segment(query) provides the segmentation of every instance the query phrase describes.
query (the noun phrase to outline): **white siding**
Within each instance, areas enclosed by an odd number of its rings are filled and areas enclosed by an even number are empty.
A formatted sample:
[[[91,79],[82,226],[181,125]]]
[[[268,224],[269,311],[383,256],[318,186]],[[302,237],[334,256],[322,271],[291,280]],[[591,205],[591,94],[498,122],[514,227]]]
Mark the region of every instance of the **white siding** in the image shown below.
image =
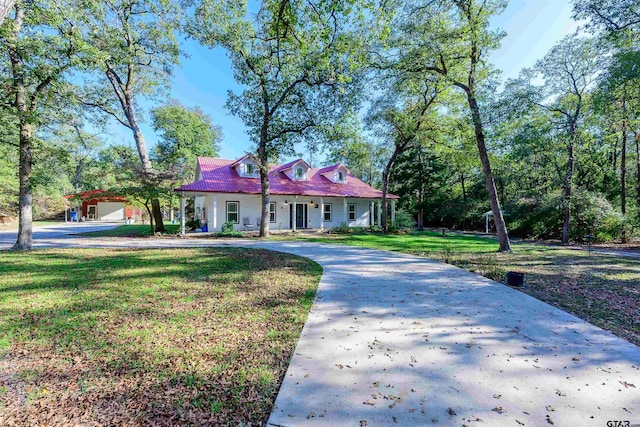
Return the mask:
[[[239,202],[239,223],[234,225],[235,230],[259,230],[259,219],[261,215],[261,197],[257,195],[235,194],[215,193],[217,209],[215,231],[219,231],[226,220],[226,211],[227,201],[234,201]],[[342,223],[348,222],[349,226],[355,226],[364,227],[369,225],[369,215],[368,211],[369,199],[346,199],[348,203],[356,203],[356,221],[348,221],[348,211],[346,218],[344,212],[343,198],[331,198],[323,198],[324,204],[332,204],[332,221],[323,223],[323,229],[329,229],[338,226]],[[276,223],[269,223],[269,230],[289,230],[291,226],[290,212],[295,196],[272,195],[270,201],[276,203]],[[320,222],[323,218],[319,197],[300,196],[296,200],[296,204],[307,204],[308,220],[308,227],[312,229],[320,229]],[[213,224],[214,210],[213,206],[214,194],[209,194],[205,197],[195,197],[196,207],[205,205],[209,230],[214,231]],[[244,226],[244,218],[248,218],[249,226]]]

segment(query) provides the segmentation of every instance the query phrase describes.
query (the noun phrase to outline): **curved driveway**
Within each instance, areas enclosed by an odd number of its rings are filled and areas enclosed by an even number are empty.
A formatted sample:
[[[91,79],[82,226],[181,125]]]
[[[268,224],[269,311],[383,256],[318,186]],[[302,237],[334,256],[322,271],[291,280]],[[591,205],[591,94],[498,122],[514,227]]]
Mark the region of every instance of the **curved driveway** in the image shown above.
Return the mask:
[[[629,420],[631,424],[640,423],[640,348],[577,318],[508,287],[449,265],[403,254],[343,246],[296,242],[225,241],[200,239],[101,239],[79,238],[42,241],[41,246],[103,247],[108,246],[143,247],[234,246],[265,248],[305,256],[321,264],[324,271],[317,295],[276,401],[268,425],[390,426],[460,425],[511,426],[606,426],[608,420]]]

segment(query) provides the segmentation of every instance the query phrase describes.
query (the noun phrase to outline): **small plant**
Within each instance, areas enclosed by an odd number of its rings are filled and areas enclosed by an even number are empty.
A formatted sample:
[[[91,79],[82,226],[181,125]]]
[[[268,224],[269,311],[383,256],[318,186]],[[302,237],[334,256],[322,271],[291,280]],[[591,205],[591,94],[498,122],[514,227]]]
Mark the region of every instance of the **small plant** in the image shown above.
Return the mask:
[[[221,228],[221,232],[217,235],[224,237],[242,237],[242,233],[239,231],[235,231],[233,222],[225,222]]]
[[[351,230],[349,226],[346,222],[341,222],[338,226],[334,227],[331,229],[331,233],[336,234],[348,234],[352,231]]]
[[[192,231],[193,231],[200,227],[200,221],[198,220],[190,220],[185,222],[185,227]]]
[[[492,254],[487,256],[480,259],[479,261],[481,273],[483,276],[495,281],[500,282],[504,282],[506,272],[502,265],[499,262],[495,254]]]
[[[443,262],[447,263],[448,264],[454,264],[454,252],[452,246],[448,243],[446,242],[442,244],[442,248],[441,255]]]

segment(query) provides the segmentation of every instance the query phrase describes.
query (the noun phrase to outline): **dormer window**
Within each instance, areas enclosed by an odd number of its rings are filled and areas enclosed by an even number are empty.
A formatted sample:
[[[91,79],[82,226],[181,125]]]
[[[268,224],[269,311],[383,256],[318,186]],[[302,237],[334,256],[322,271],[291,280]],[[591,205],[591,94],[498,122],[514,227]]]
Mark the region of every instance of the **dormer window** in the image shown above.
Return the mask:
[[[254,164],[250,163],[247,163],[246,166],[246,174],[249,175],[254,175],[255,173],[255,168]]]
[[[344,172],[340,171],[338,173],[338,180],[339,182],[343,182],[344,180]]]
[[[301,179],[300,180],[304,179],[304,174],[305,172],[303,168],[302,167],[298,167],[297,169],[296,167],[296,175],[297,179]]]

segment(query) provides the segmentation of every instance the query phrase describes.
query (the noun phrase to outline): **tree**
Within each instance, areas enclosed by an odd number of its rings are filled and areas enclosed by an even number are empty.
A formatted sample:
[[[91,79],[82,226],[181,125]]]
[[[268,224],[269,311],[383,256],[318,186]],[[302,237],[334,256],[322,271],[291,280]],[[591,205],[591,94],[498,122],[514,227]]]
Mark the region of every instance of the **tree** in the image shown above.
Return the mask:
[[[400,42],[397,51],[406,71],[420,71],[437,74],[447,83],[459,89],[464,93],[474,127],[475,139],[485,179],[485,184],[494,218],[500,246],[498,251],[511,251],[508,235],[497,191],[486,144],[485,130],[480,105],[481,85],[490,75],[491,69],[486,63],[486,56],[491,49],[496,49],[503,34],[490,30],[490,18],[501,13],[507,5],[505,0],[436,0],[429,2],[409,2],[405,8],[405,12],[401,17],[399,38]]]
[[[381,226],[384,232],[388,231],[387,206],[388,202],[387,198],[390,179],[397,158],[415,144],[422,142],[426,137],[426,132],[433,132],[437,114],[435,110],[436,101],[441,91],[438,80],[428,75],[412,75],[404,73],[395,77],[387,93],[377,101],[371,113],[370,120],[379,125],[386,138],[393,140],[393,147],[384,169],[382,183],[382,207]]]
[[[535,104],[546,109],[557,117],[562,119],[566,143],[566,164],[563,188],[564,192],[562,242],[568,244],[570,236],[571,208],[571,197],[573,189],[573,179],[575,163],[575,149],[580,133],[580,127],[583,116],[588,93],[593,87],[597,76],[602,67],[602,57],[597,42],[591,39],[586,39],[575,35],[571,35],[566,37],[554,46],[543,59],[537,62],[533,73],[529,79],[539,76],[543,78],[544,84],[535,89]]]
[[[0,27],[11,10],[14,6],[15,2],[15,0],[0,0]]]
[[[1,94],[3,107],[16,117],[19,133],[17,145],[19,152],[19,222],[18,237],[13,250],[30,250],[32,246],[32,175],[34,140],[39,125],[46,121],[46,107],[57,101],[57,106],[66,104],[59,97],[67,92],[65,78],[72,69],[79,66],[80,54],[85,46],[82,42],[81,27],[78,22],[81,17],[77,6],[71,2],[31,1],[17,0],[13,6],[13,12],[0,27],[0,44],[6,54],[0,61],[0,85],[8,89]]]
[[[322,131],[339,124],[339,119],[352,109],[358,98],[353,90],[354,72],[365,54],[363,37],[356,34],[358,13],[354,1],[264,0],[253,19],[248,18],[245,2],[202,0],[197,10],[189,32],[202,43],[210,47],[222,46],[231,58],[236,81],[245,87],[241,93],[229,93],[227,108],[241,119],[249,129],[249,134],[256,147],[261,186],[262,207],[260,237],[267,237],[270,189],[268,177],[270,161],[281,155],[293,155],[295,144],[301,142],[312,144],[326,138]]]
[[[217,157],[221,136],[221,129],[213,124],[210,117],[203,112],[199,107],[187,108],[175,100],[168,104],[151,110],[153,128],[156,132],[160,132],[160,139],[154,149],[155,157],[164,170],[173,170],[179,180],[185,180],[192,169],[198,156]]]
[[[381,184],[380,179],[384,168],[385,148],[378,144],[375,144],[358,133],[351,138],[340,143],[331,146],[326,158],[328,163],[342,163],[347,167],[352,175],[360,179],[375,188],[379,188]]]
[[[590,19],[592,25],[598,28],[603,28],[608,31],[613,32],[618,32],[630,29],[637,29],[640,25],[640,6],[636,0],[574,0],[574,13],[573,15],[575,19]]]
[[[143,0],[123,0],[90,2],[86,6],[86,12],[90,20],[87,42],[97,47],[91,60],[93,75],[81,99],[85,105],[108,115],[132,132],[138,153],[146,186],[151,187],[157,179],[148,150],[146,140],[139,126],[140,116],[137,102],[141,98],[158,96],[167,85],[171,70],[179,61],[179,45],[176,34],[181,24],[181,8],[175,1]],[[156,232],[165,232],[159,200],[155,197],[151,201]]]

